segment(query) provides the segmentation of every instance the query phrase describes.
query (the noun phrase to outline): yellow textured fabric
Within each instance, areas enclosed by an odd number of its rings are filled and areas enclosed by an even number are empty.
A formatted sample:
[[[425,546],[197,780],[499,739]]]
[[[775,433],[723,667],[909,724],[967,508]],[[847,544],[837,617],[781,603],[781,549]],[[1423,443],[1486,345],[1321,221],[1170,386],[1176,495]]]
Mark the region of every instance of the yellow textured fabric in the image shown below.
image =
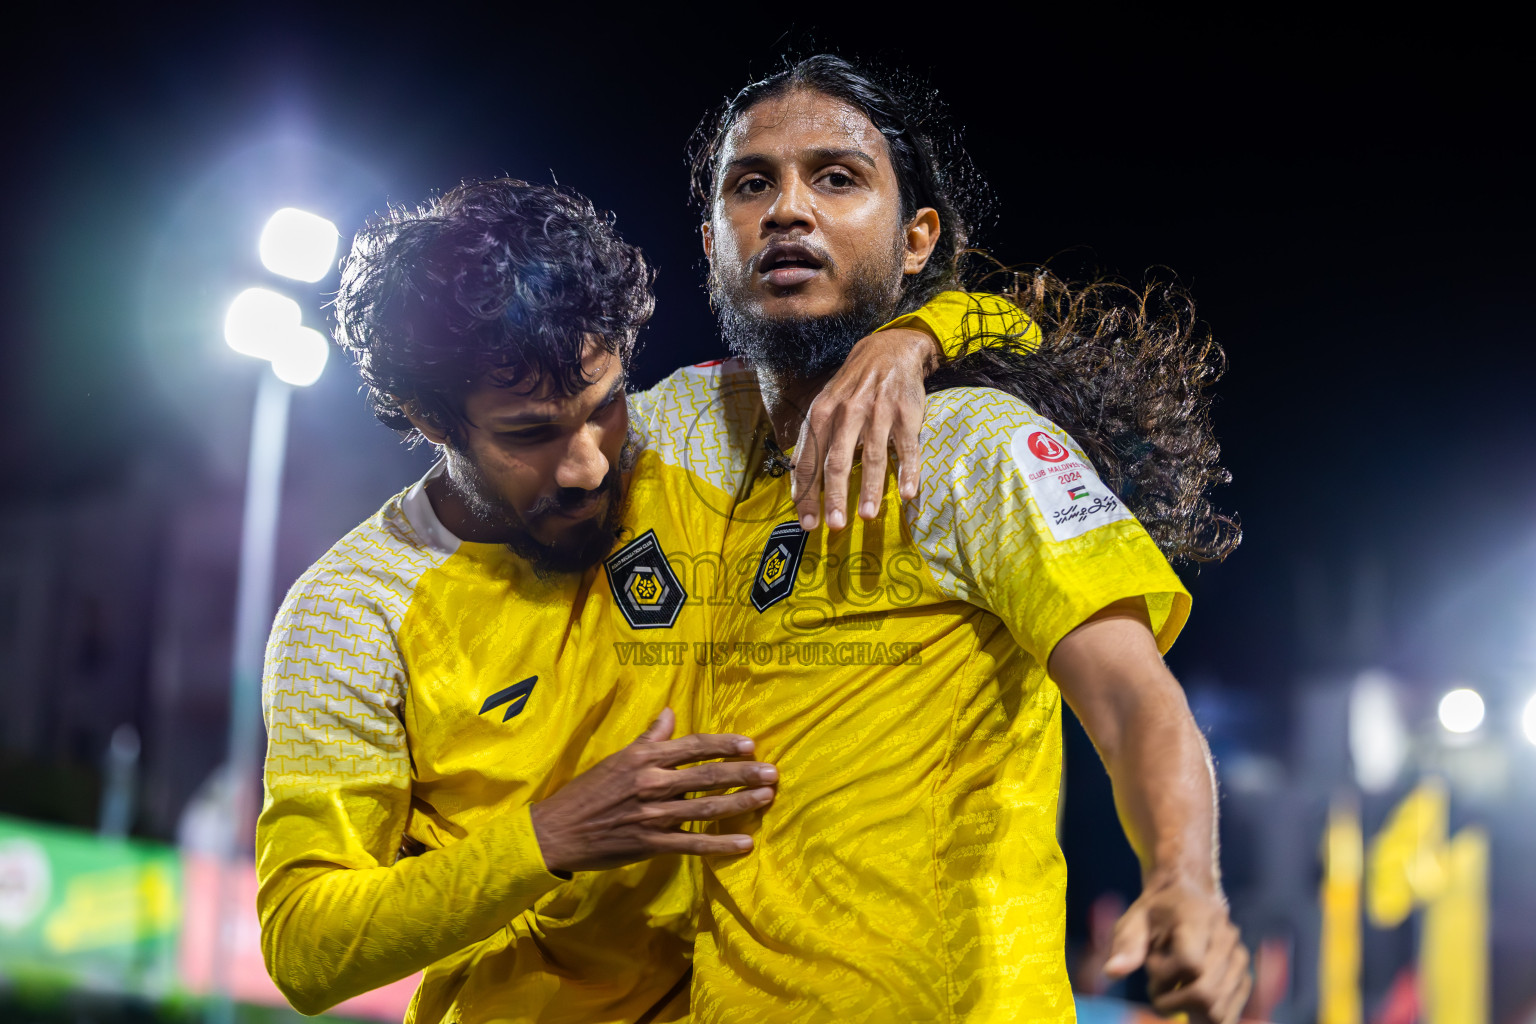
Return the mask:
[[[804,535],[795,526],[787,476],[754,478],[727,531],[724,561],[736,571],[717,603],[710,675],[696,714],[703,728],[748,734],[781,772],[780,794],[768,810],[720,825],[757,836],[752,853],[703,863],[705,906],[694,961],[693,1015],[697,1021],[1070,1021],[1075,1016],[1064,958],[1065,867],[1054,835],[1061,759],[1060,692],[1042,668],[1056,642],[1095,611],[1123,597],[1146,596],[1161,650],[1169,647],[1188,614],[1189,596],[1150,538],[1100,481],[1067,435],[999,391],[963,388],[932,395],[924,435],[924,483],[920,502],[904,508],[888,491],[875,521]]]
[[[624,536],[612,562],[653,531],[671,580],[659,580],[650,557],[624,561],[614,585],[638,601],[666,602],[672,583],[686,596],[672,622],[662,625],[642,603],[640,627],[621,611],[606,567],[556,581],[540,580],[499,545],[461,544],[440,528],[418,483],[344,538],[297,581],[280,609],[268,649],[263,689],[268,738],[264,806],[257,830],[258,907],[268,970],[296,1008],[312,1013],[425,968],[409,1020],[424,1022],[677,1020],[688,1012],[678,987],[687,972],[698,898],[697,862],[673,857],[563,881],[545,870],[527,808],[638,735],[665,705],[672,705],[686,734],[709,635],[704,602],[728,577],[721,555],[726,524],[759,448],[761,407],[749,370],[732,360],[686,368],[628,402],[642,452],[630,477]],[[932,314],[936,333],[957,331],[964,305],[950,301]],[[423,854],[401,858],[402,844]]]
[[[1038,344],[1041,339],[1040,329],[1011,301],[1001,295],[949,291],[941,293],[920,309],[897,318],[883,326],[881,330],[913,326],[913,321],[920,321],[938,341],[945,356],[951,358],[961,355],[978,343],[983,344],[990,338],[1004,337],[1013,338],[1030,345]]]
[[[636,629],[618,606],[603,566],[577,577],[541,580],[502,546],[466,543],[438,551],[405,512],[409,497],[402,494],[307,572],[284,601],[269,648],[264,694],[269,733],[265,805],[258,827],[259,904],[268,969],[296,1007],[314,1013],[350,996],[427,968],[411,1017],[417,1021],[635,1020],[665,998],[687,972],[698,883],[677,857],[562,881],[544,868],[527,808],[634,738],[670,703],[687,733],[695,661],[678,656],[705,639],[706,618],[697,602],[682,603],[671,626]],[[718,551],[723,522],[691,499],[699,483],[645,450],[633,472],[624,550],[651,532],[677,568],[665,583],[690,591],[693,551]],[[426,853],[396,860],[403,842]]]

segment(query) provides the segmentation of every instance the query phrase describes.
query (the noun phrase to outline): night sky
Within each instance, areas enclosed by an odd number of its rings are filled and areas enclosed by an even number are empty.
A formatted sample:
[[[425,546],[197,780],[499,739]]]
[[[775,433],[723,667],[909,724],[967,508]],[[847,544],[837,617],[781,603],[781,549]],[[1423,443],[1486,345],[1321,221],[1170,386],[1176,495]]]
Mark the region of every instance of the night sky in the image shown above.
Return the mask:
[[[1431,694],[1458,677],[1488,685],[1494,715],[1536,676],[1536,357],[1528,313],[1533,287],[1530,124],[1517,93],[1524,64],[1491,24],[1338,24],[1294,13],[1251,22],[991,13],[997,5],[819,20],[814,10],[773,5],[613,18],[580,4],[531,18],[517,8],[373,7],[353,11],[250,8],[211,15],[88,14],[13,36],[3,353],[9,437],[3,467],[10,500],[88,492],[152,464],[169,492],[240,479],[254,368],[222,348],[222,309],[240,287],[268,283],[253,244],[265,216],[279,205],[309,206],[350,231],[387,202],[415,202],[464,178],[504,173],[574,186],[608,209],[661,270],[657,315],[645,333],[637,383],[719,351],[701,290],[697,226],[687,207],[682,146],[704,109],[774,64],[788,46],[895,60],[928,75],[948,101],[1001,205],[980,241],[1006,263],[1068,258],[1134,278],[1153,265],[1173,268],[1191,288],[1230,361],[1215,419],[1235,481],[1219,499],[1241,515],[1247,539],[1229,562],[1190,574],[1196,614],[1170,660],[1182,676],[1273,699],[1275,708],[1299,672],[1382,662]],[[283,584],[426,464],[367,418],[352,373],[336,353],[323,383],[296,398],[280,580]],[[301,297],[313,327],[334,276]]]

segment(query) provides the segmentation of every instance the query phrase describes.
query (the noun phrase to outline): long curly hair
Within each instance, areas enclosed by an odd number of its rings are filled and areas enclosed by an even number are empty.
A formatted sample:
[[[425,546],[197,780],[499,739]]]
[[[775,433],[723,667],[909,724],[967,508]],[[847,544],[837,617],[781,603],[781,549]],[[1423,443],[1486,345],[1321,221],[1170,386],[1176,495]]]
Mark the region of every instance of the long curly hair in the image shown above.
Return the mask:
[[[940,213],[941,237],[922,273],[905,279],[898,312],[913,311],[944,290],[995,291],[1010,297],[1042,331],[1038,345],[1024,335],[986,334],[979,325],[967,351],[928,378],[929,392],[960,386],[990,386],[1016,396],[1065,429],[1084,449],[1104,477],[1173,563],[1220,560],[1237,548],[1242,536],[1237,517],[1216,511],[1209,492],[1229,480],[1212,427],[1210,387],[1225,370],[1225,354],[1196,315],[1190,293],[1174,281],[1151,280],[1140,288],[1105,278],[1073,285],[1043,267],[1021,272],[1001,270],[971,243],[977,227],[992,209],[992,194],[969,158],[933,87],[897,70],[861,68],[840,57],[821,54],[790,63],[774,75],[748,85],[701,121],[687,150],[692,197],[700,216],[710,217],[723,144],[735,123],[757,104],[799,88],[819,91],[863,111],[889,144],[904,220],[926,206]]]
[[[445,432],[453,445],[463,446],[463,401],[471,387],[485,380],[508,387],[550,383],[569,396],[590,385],[581,362],[588,338],[596,338],[629,367],[639,330],[653,313],[653,273],[640,251],[620,238],[611,216],[574,191],[510,179],[469,182],[416,208],[395,206],[360,230],[343,265],[340,288],[334,303],[337,341],[355,358],[376,417],[414,442],[422,438],[406,414],[408,410]]]
[[[1223,559],[1237,547],[1243,535],[1237,516],[1218,512],[1210,497],[1212,489],[1230,481],[1211,422],[1209,389],[1225,371],[1225,353],[1196,314],[1191,294],[1175,281],[1150,280],[1140,287],[1105,278],[1074,287],[1044,267],[1021,271],[998,271],[973,287],[1006,295],[1040,328],[1040,335],[989,333],[979,327],[967,333],[966,346],[927,380],[929,392],[960,386],[991,387],[1012,394],[1067,431],[1172,562],[1204,562]]]

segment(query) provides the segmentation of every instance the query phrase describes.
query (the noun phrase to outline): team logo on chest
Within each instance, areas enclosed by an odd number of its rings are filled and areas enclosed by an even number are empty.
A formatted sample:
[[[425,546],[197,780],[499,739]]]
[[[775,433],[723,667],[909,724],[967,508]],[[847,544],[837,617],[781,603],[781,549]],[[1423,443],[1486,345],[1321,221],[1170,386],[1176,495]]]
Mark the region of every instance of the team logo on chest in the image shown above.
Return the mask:
[[[648,531],[613,554],[605,563],[609,584],[621,612],[633,629],[667,628],[672,626],[688,595],[669,565],[652,530]]]
[[[751,591],[751,601],[760,613],[789,596],[793,590],[807,535],[795,520],[775,527],[771,533],[763,551]]]

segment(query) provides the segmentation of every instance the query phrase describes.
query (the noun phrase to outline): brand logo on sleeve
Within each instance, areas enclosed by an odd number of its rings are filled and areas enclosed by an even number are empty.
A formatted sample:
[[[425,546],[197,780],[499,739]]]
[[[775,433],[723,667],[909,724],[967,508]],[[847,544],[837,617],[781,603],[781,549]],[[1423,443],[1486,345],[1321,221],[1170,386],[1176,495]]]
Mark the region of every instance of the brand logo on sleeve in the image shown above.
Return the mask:
[[[1036,430],[1029,435],[1027,442],[1030,451],[1040,459],[1046,462],[1055,463],[1065,460],[1071,454],[1070,450],[1043,431]]]
[[[1045,431],[1027,426],[1016,431],[1011,441],[1011,452],[1051,536],[1057,542],[1069,540],[1098,527],[1133,517],[1114,493],[1102,483],[1086,460],[1075,456],[1071,449]]]
[[[652,529],[613,554],[605,563],[609,584],[620,611],[633,629],[669,628],[673,625],[688,595],[668,563]]]
[[[478,714],[483,715],[503,705],[507,705],[502,721],[507,721],[521,713],[525,709],[538,677],[531,676],[487,697]]]
[[[751,601],[760,613],[789,596],[793,589],[807,536],[796,520],[776,526],[771,532],[762,554],[751,592]]]

